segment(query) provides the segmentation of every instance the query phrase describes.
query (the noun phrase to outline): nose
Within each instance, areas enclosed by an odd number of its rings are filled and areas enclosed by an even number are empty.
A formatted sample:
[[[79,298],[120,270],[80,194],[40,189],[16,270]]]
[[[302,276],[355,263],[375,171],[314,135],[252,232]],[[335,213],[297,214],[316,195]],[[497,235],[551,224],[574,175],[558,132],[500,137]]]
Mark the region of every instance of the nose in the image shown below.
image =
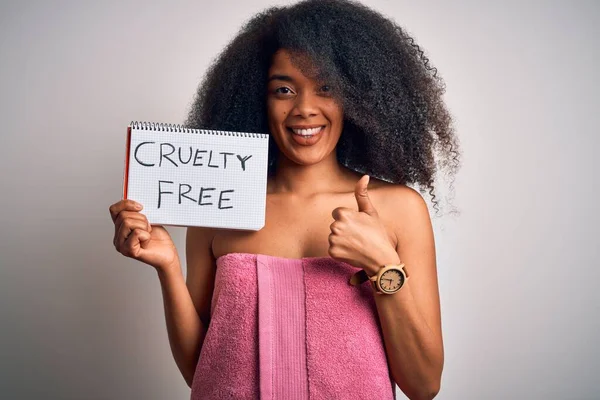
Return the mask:
[[[304,118],[312,117],[318,114],[318,107],[316,99],[312,95],[306,91],[297,95],[295,100],[294,107],[292,111],[292,115],[296,116],[300,116]]]

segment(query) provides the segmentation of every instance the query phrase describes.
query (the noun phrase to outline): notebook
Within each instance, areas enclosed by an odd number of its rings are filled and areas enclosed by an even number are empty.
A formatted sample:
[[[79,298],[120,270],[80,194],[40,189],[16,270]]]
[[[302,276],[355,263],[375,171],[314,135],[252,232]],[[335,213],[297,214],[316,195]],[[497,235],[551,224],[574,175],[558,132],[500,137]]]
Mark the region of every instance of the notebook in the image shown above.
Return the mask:
[[[268,134],[195,129],[179,125],[145,122],[132,122],[127,130],[126,153],[123,186],[123,198],[141,203],[144,207],[142,211],[151,224],[186,226],[199,226],[251,230],[259,230],[264,226],[265,218],[268,153]]]

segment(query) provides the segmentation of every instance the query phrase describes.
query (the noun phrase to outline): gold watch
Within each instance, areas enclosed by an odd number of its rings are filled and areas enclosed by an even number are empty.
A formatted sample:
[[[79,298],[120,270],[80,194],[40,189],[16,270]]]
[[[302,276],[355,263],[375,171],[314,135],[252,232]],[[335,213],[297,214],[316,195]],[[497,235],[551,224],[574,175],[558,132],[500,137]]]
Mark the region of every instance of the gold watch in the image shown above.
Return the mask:
[[[374,290],[379,294],[392,294],[398,292],[403,286],[409,277],[404,268],[405,264],[402,263],[398,264],[394,264],[384,265],[374,276],[368,276],[364,270],[361,270],[354,274],[350,280],[351,285],[358,285],[370,280]]]

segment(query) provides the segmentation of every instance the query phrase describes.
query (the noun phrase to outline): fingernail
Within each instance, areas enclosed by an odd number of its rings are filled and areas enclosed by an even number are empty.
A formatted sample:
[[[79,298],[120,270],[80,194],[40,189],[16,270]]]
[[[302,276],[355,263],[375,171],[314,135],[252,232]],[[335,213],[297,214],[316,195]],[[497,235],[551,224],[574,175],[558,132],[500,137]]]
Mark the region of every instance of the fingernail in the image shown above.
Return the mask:
[[[141,210],[143,208],[141,204],[137,203],[135,204],[135,208]]]

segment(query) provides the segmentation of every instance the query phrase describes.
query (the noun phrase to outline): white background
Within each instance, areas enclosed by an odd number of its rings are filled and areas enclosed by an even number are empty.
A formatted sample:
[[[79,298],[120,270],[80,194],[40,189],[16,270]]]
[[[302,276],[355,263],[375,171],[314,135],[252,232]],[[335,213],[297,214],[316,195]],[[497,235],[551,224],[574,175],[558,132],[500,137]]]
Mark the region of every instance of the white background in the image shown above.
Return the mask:
[[[1,2],[0,17],[0,397],[10,399],[187,399],[190,393],[173,360],[168,343],[159,282],[153,268],[118,255],[112,245],[113,228],[107,207],[120,199],[126,125],[132,120],[182,123],[204,70],[245,21],[272,1],[208,2]],[[600,5],[592,1],[516,2],[371,1],[366,3],[408,28],[447,82],[446,99],[456,121],[464,155],[452,203],[462,214],[435,219],[446,360],[439,399],[596,399],[599,358],[599,234],[597,159],[600,118],[598,95]],[[184,229],[171,229],[183,257]]]

